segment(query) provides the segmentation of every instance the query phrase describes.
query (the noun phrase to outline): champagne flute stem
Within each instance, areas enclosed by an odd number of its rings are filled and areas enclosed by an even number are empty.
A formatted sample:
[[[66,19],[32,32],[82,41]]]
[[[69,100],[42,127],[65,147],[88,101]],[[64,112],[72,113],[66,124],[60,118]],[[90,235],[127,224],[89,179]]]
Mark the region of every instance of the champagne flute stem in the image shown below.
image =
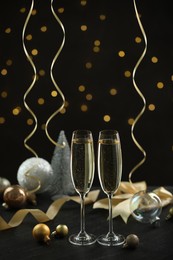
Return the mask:
[[[112,211],[112,194],[108,194],[109,208],[109,234],[108,232],[109,236],[114,234],[113,230],[113,226]]]
[[[79,221],[81,221],[80,226],[80,233],[84,234],[85,232],[85,204],[84,203],[85,195],[83,194],[80,195],[81,203],[81,209],[80,216],[81,220]]]

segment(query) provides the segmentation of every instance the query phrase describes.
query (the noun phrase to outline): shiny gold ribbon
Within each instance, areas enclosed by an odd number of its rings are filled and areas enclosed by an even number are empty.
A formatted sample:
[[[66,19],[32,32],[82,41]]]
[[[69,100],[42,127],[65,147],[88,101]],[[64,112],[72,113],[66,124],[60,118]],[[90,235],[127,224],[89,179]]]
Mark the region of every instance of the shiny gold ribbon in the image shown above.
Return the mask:
[[[55,87],[60,95],[62,99],[62,103],[60,107],[47,119],[45,126],[45,132],[49,140],[56,146],[61,146],[59,147],[64,148],[65,144],[64,141],[62,144],[58,144],[57,142],[53,140],[49,134],[48,130],[48,126],[51,120],[64,108],[65,104],[65,98],[63,93],[57,84],[54,78],[53,73],[53,68],[56,61],[62,50],[64,46],[65,40],[65,30],[63,25],[61,21],[56,14],[53,7],[53,0],[51,0],[51,9],[52,13],[59,24],[61,28],[63,33],[63,38],[60,47],[54,57],[51,64],[50,71],[50,76],[53,83]]]
[[[30,9],[26,19],[24,25],[22,33],[22,43],[25,54],[33,69],[34,73],[33,80],[30,85],[28,89],[26,91],[23,98],[24,105],[25,107],[29,112],[32,116],[35,122],[35,125],[33,129],[29,135],[25,138],[24,142],[24,146],[37,157],[39,156],[37,154],[27,143],[32,136],[33,136],[37,129],[38,125],[37,118],[35,114],[28,105],[26,101],[28,95],[34,86],[35,82],[36,82],[37,74],[36,68],[33,61],[32,60],[26,48],[25,43],[25,34],[26,28],[30,19],[30,18],[32,14],[34,4],[34,0],[32,0]]]
[[[16,212],[8,223],[0,216],[0,230],[4,230],[16,227],[20,225],[24,220],[26,216],[30,213],[38,222],[46,222],[52,220],[53,220],[60,210],[64,203],[71,200],[75,202],[80,204],[80,197],[78,196],[66,196],[68,197],[63,197],[56,200],[51,204],[46,212],[46,213],[39,209],[21,209]],[[90,204],[95,202],[96,201],[99,194],[100,190],[96,190],[89,192],[87,197],[85,199],[85,204]]]
[[[147,49],[147,38],[144,29],[140,20],[138,11],[137,9],[135,0],[133,0],[136,17],[140,28],[144,39],[145,47],[142,53],[133,70],[132,78],[134,87],[137,92],[141,98],[143,102],[143,107],[142,109],[135,119],[131,127],[131,135],[133,140],[135,144],[138,148],[143,154],[143,159],[134,167],[133,168],[129,174],[129,181],[132,185],[132,174],[145,162],[146,158],[146,153],[145,151],[140,144],[139,144],[134,135],[134,129],[136,124],[143,114],[146,108],[146,101],[144,96],[138,87],[135,80],[135,77],[137,69],[138,68],[146,53]]]

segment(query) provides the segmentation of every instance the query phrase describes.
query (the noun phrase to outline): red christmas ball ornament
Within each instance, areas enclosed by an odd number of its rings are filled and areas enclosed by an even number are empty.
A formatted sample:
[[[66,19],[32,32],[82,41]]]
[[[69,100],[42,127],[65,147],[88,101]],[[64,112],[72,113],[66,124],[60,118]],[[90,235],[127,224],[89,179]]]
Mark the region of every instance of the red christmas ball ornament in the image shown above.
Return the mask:
[[[25,189],[23,188],[19,185],[12,185],[8,187],[7,187],[4,192],[3,195],[3,199],[4,201],[3,206],[7,208],[20,208],[24,206],[27,200],[27,195]]]

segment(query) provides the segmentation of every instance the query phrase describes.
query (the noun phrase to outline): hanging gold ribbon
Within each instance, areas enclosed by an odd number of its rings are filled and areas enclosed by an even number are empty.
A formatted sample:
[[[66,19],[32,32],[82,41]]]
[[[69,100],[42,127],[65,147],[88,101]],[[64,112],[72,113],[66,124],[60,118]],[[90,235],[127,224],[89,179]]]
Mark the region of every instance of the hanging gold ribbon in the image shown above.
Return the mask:
[[[136,124],[143,114],[146,108],[146,101],[144,96],[138,87],[135,80],[135,77],[137,69],[138,68],[146,53],[147,49],[147,38],[144,29],[140,20],[139,14],[137,8],[135,0],[133,0],[136,17],[140,28],[144,39],[145,47],[142,53],[133,70],[132,77],[134,87],[137,92],[141,98],[143,102],[143,108],[134,120],[134,121],[131,127],[131,135],[133,140],[135,144],[143,154],[143,159],[133,168],[129,174],[129,181],[132,185],[132,174],[145,162],[146,158],[146,152],[138,142],[135,137],[134,133],[134,129],[136,125]]]
[[[68,197],[63,197],[56,200],[51,204],[46,212],[46,213],[39,209],[21,209],[16,212],[8,223],[0,216],[0,230],[4,230],[16,227],[20,225],[24,220],[26,216],[30,213],[38,222],[46,222],[52,220],[53,220],[60,210],[64,203],[71,200],[75,202],[80,204],[80,197],[78,196],[66,196]],[[96,201],[99,194],[100,190],[96,190],[89,192],[87,197],[85,199],[85,204],[90,204],[95,202]]]
[[[36,67],[35,67],[34,63],[29,55],[25,45],[25,34],[26,28],[31,17],[34,5],[34,0],[32,0],[30,9],[26,19],[24,25],[22,32],[22,43],[25,54],[32,67],[34,72],[33,79],[33,80],[29,87],[26,91],[23,98],[23,102],[25,107],[29,112],[32,116],[35,122],[35,125],[33,129],[29,135],[25,138],[24,143],[25,147],[37,157],[39,156],[37,154],[27,143],[32,136],[33,136],[37,129],[38,125],[37,118],[33,111],[31,109],[28,105],[26,101],[28,95],[34,86],[36,81],[37,75]]]
[[[64,108],[65,104],[65,98],[63,93],[57,84],[54,78],[53,73],[53,68],[55,63],[63,48],[65,41],[65,30],[63,25],[61,21],[56,14],[53,7],[53,0],[51,0],[51,10],[55,18],[59,24],[61,28],[63,33],[63,38],[60,47],[57,52],[51,64],[50,71],[50,76],[53,83],[55,87],[60,95],[62,99],[62,103],[60,107],[47,119],[45,126],[45,132],[49,140],[56,146],[61,146],[59,147],[64,148],[65,144],[64,141],[62,144],[58,144],[57,142],[53,140],[49,134],[48,130],[48,126],[51,120]]]

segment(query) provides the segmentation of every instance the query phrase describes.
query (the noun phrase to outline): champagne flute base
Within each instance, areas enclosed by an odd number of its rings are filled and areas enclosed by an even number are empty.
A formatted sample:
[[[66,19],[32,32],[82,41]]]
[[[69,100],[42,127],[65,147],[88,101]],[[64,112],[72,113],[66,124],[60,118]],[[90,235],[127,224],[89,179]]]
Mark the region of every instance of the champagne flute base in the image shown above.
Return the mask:
[[[86,232],[84,233],[74,234],[69,237],[69,242],[74,245],[85,246],[94,244],[96,241],[96,236],[92,234],[87,234]]]
[[[107,234],[108,235],[101,235],[97,238],[97,242],[102,245],[107,246],[119,246],[123,244],[124,244],[125,240],[125,239],[122,235],[118,234],[111,235],[111,236]]]

